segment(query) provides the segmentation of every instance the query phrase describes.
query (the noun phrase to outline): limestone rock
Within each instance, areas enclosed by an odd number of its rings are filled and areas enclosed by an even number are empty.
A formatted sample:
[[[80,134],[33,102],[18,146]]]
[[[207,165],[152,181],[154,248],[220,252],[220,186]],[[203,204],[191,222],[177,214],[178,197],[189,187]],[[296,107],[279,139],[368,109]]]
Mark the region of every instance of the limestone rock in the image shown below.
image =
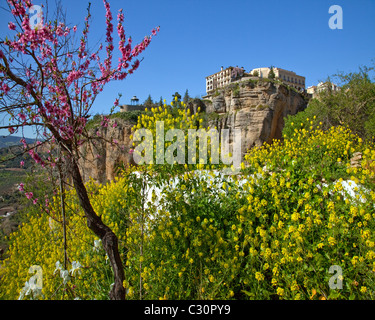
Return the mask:
[[[88,181],[90,177],[95,180],[101,183],[105,183],[108,180],[112,180],[116,175],[116,171],[121,166],[130,164],[134,164],[132,157],[129,151],[133,142],[130,140],[131,130],[135,123],[126,120],[118,119],[114,119],[109,122],[108,127],[99,127],[92,130],[92,135],[99,137],[82,146],[81,150],[82,156],[80,162],[82,170],[82,174],[85,181]]]
[[[209,121],[209,127],[216,127],[220,130],[225,128],[232,129],[237,128],[241,129],[242,155],[249,149],[255,146],[260,146],[265,142],[269,143],[274,139],[281,139],[284,125],[284,117],[295,114],[305,109],[307,105],[306,99],[298,92],[288,89],[285,85],[259,81],[257,83],[251,82],[238,83],[237,86],[231,85],[229,89],[223,90],[211,98],[212,102],[207,108],[207,112],[214,112],[221,115]]]
[[[355,167],[357,168],[361,167],[362,153],[360,152],[355,152],[350,160],[351,163],[351,167]]]
[[[285,85],[266,81],[246,81],[241,83],[233,84],[211,96],[206,100],[194,99],[189,102],[186,108],[190,109],[191,114],[195,114],[200,106],[201,111],[206,112],[208,120],[207,125],[212,128],[216,126],[219,131],[223,129],[241,129],[242,157],[250,149],[255,146],[259,146],[266,142],[270,144],[273,139],[282,139],[282,130],[284,126],[284,117],[295,114],[307,107],[307,101],[303,95],[286,87]],[[94,130],[93,135],[99,134],[105,140],[94,140],[81,148],[84,156],[81,161],[82,172],[86,182],[90,177],[102,183],[115,177],[117,168],[122,165],[135,164],[129,151],[133,142],[130,140],[131,130],[135,123],[119,119],[112,119],[108,127],[99,127]],[[114,146],[105,141],[118,140],[118,146]],[[115,120],[118,126],[112,126]]]

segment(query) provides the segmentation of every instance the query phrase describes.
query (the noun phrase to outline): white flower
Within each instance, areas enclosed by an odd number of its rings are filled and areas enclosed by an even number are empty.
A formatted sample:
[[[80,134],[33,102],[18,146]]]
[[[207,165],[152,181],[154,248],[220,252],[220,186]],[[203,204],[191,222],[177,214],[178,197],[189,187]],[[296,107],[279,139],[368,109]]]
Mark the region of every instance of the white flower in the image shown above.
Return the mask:
[[[64,286],[70,279],[69,272],[66,270],[60,270],[60,276],[63,280]]]
[[[100,239],[98,240],[94,240],[94,245],[93,249],[95,252],[99,252],[99,250],[101,247],[101,241]]]
[[[18,300],[23,300],[23,298],[31,293],[31,291],[28,281],[26,281],[25,284],[20,293]]]
[[[25,296],[29,296],[30,295],[32,299],[37,297],[40,295],[42,295],[42,288],[41,288],[38,286],[35,278],[31,277],[28,282],[27,280],[25,283],[25,284],[20,293],[18,300],[23,300]]]
[[[59,269],[61,271],[63,268],[60,262],[61,261],[57,261],[55,264],[56,268],[54,271],[54,275]]]
[[[71,275],[73,276],[75,271],[78,271],[79,275],[81,272],[81,270],[78,270],[83,266],[77,261],[73,261],[72,263],[72,267],[70,271]]]

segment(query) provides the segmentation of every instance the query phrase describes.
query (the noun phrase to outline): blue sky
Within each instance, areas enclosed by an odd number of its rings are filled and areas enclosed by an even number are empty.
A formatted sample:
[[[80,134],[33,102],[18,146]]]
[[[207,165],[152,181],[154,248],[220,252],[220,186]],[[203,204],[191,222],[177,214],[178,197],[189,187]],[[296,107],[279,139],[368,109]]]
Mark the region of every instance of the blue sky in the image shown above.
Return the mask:
[[[155,26],[160,26],[160,31],[143,54],[144,59],[136,72],[125,80],[109,84],[95,102],[92,113],[107,113],[118,93],[122,93],[121,103],[130,103],[130,98],[135,95],[143,102],[150,93],[154,100],[159,100],[161,96],[169,102],[172,98],[172,94],[178,91],[182,96],[187,88],[191,97],[200,97],[205,94],[205,77],[220,70],[221,66],[227,67],[231,65],[242,67],[247,71],[257,67],[267,67],[271,65],[293,71],[306,77],[306,86],[314,85],[339,71],[349,72],[357,70],[360,65],[371,65],[371,60],[375,58],[375,0],[317,0],[313,1],[289,0],[265,0],[261,1],[241,0],[224,1],[220,0],[162,0],[158,1],[142,0],[131,1],[117,0],[109,0],[115,17],[119,7],[124,9],[126,34],[132,36],[134,42],[140,42]],[[92,15],[91,44],[105,37],[105,11],[101,0],[92,0]],[[63,5],[66,10],[68,21],[82,26],[88,1],[82,0],[62,0]],[[328,23],[331,16],[328,12],[330,5],[341,5],[343,12],[343,30],[330,30]],[[6,26],[11,16],[0,8],[0,27],[1,37],[10,32]],[[33,4],[40,4],[42,0],[34,0]]]

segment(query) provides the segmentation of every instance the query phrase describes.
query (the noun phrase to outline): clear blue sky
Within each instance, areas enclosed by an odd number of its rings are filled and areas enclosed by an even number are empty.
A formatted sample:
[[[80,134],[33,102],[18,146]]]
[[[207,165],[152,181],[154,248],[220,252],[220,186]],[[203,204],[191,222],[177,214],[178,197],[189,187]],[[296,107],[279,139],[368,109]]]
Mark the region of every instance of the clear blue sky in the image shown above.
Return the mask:
[[[158,1],[142,0],[131,1],[117,0],[109,0],[115,17],[119,8],[124,8],[126,34],[132,36],[134,42],[138,42],[155,27],[160,25],[160,31],[143,54],[144,59],[136,72],[123,81],[109,84],[95,103],[91,113],[106,113],[119,92],[123,94],[121,103],[126,104],[130,102],[130,98],[136,94],[142,103],[150,93],[154,100],[159,100],[161,96],[169,102],[172,98],[172,94],[178,91],[182,96],[187,88],[192,97],[205,95],[205,77],[220,70],[221,66],[241,66],[247,71],[257,67],[267,67],[271,65],[293,71],[306,77],[306,86],[313,85],[339,71],[349,72],[357,70],[360,65],[370,65],[375,56],[375,0],[369,0],[282,0],[264,0],[260,1],[242,0],[162,0]],[[101,0],[92,0],[92,12],[93,20],[91,34],[93,43],[105,34],[105,11]],[[66,9],[68,21],[82,26],[88,1],[84,0],[62,0],[63,5]],[[339,4],[343,10],[343,30],[331,30],[327,24],[331,16],[328,12],[330,5]],[[0,31],[2,36],[10,33],[6,26],[11,17],[5,11],[0,10]],[[40,4],[42,0],[34,0],[33,4]]]

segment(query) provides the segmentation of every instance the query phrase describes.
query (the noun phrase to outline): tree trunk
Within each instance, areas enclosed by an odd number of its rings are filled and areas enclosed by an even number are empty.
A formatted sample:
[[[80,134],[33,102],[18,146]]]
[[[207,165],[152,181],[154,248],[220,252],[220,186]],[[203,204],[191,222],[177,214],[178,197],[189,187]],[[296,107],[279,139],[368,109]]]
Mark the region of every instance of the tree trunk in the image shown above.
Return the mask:
[[[114,275],[114,284],[109,294],[110,300],[125,300],[125,289],[122,282],[125,280],[124,269],[118,249],[118,241],[117,237],[109,227],[103,223],[101,218],[96,214],[89,199],[85,185],[84,185],[80,171],[75,159],[71,158],[69,164],[75,190],[76,190],[80,203],[87,219],[87,226],[101,239],[104,249],[107,254],[111,264]]]

